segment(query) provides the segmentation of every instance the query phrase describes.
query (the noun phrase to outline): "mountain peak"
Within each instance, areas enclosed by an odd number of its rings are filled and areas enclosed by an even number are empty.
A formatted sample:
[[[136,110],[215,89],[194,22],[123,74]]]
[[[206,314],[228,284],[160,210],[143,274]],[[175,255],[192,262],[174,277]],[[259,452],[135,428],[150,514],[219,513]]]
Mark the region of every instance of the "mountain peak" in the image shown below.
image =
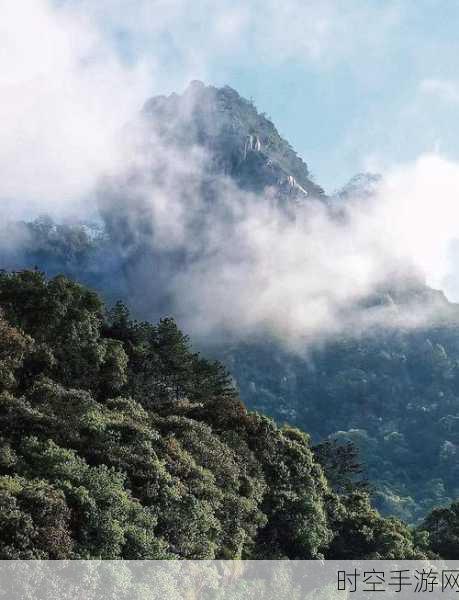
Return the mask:
[[[335,194],[335,197],[341,200],[346,200],[349,198],[367,198],[373,195],[380,184],[382,180],[382,176],[380,174],[368,172],[363,172],[355,175]]]
[[[183,146],[202,146],[211,154],[213,172],[231,176],[242,188],[260,192],[267,187],[278,189],[279,195],[301,200],[307,197],[324,197],[324,191],[311,180],[307,165],[281,136],[272,122],[265,113],[259,113],[252,101],[244,98],[234,89],[227,85],[220,88],[206,85],[200,81],[192,81],[181,95],[159,96],[149,99],[143,108],[143,115],[153,123],[163,138]]]

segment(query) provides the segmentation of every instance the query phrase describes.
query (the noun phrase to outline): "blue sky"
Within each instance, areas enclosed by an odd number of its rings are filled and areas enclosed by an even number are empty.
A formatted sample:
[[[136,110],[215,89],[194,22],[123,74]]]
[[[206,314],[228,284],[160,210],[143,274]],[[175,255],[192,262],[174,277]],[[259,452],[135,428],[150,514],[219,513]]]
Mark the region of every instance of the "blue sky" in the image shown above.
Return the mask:
[[[258,108],[270,115],[278,128],[307,162],[317,181],[330,191],[346,182],[354,173],[367,169],[379,170],[403,161],[409,161],[426,152],[439,152],[449,158],[459,158],[459,127],[456,115],[459,104],[459,3],[455,0],[434,1],[430,0],[321,2],[257,0],[211,3],[204,1],[138,2],[124,19],[122,8],[132,3],[112,1],[111,5],[119,8],[107,19],[108,2],[94,16],[116,40],[118,50],[132,61],[154,59],[157,78],[154,91],[180,91],[189,79],[199,78],[216,85],[229,84],[254,101]],[[94,10],[78,1],[74,5],[88,12]]]
[[[318,181],[330,190],[346,181],[355,172],[415,159],[420,154],[434,150],[457,159],[459,150],[459,130],[457,114],[459,106],[459,1],[441,2],[418,1],[397,3],[399,15],[383,34],[379,47],[368,48],[365,32],[349,30],[349,36],[354,37],[352,55],[335,56],[331,64],[290,60],[276,68],[259,64],[248,70],[239,65],[229,72],[230,83],[255,99],[256,104],[271,115],[281,131],[309,164]],[[378,29],[378,23],[372,23],[368,27]]]

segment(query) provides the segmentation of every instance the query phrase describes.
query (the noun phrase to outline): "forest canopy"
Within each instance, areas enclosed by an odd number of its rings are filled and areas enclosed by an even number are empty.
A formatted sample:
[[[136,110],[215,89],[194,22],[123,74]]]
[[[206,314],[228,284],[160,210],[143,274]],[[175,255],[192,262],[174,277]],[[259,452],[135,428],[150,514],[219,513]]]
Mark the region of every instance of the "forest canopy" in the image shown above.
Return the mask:
[[[370,494],[359,478],[353,448],[327,444],[312,448],[308,434],[289,426],[279,427],[269,418],[247,410],[238,397],[229,374],[220,363],[206,360],[193,350],[187,336],[180,331],[172,318],[164,318],[157,325],[133,320],[126,305],[118,303],[108,311],[96,293],[62,275],[49,280],[39,271],[0,272],[0,559],[125,558],[261,559],[368,558],[408,559],[439,555],[455,559],[459,554],[457,506],[433,512],[417,530],[394,518],[382,518],[371,505]]]

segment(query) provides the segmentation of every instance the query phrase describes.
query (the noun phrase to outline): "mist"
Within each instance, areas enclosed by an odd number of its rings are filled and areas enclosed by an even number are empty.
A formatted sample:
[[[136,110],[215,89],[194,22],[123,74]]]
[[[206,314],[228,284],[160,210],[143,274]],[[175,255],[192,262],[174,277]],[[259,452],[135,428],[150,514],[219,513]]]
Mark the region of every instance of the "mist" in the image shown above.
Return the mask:
[[[293,346],[319,342],[344,334],[361,334],[376,327],[420,327],[435,321],[443,305],[440,297],[426,299],[419,293],[399,305],[390,292],[414,281],[419,290],[423,283],[444,290],[450,300],[459,300],[458,251],[459,224],[458,217],[459,164],[436,154],[424,154],[414,161],[389,168],[370,197],[314,199],[282,207],[274,188],[258,193],[241,189],[231,178],[208,168],[215,161],[208,149],[199,146],[185,147],[159,133],[157,125],[138,117],[145,99],[161,90],[164,83],[154,52],[132,62],[121,56],[99,24],[97,12],[85,17],[70,3],[55,6],[45,0],[2,2],[3,18],[0,28],[5,49],[0,54],[0,75],[2,138],[0,144],[0,194],[2,222],[8,223],[46,213],[61,222],[84,222],[94,218],[103,225],[109,240],[93,268],[118,279],[115,288],[145,317],[153,318],[171,312],[192,335],[210,339],[225,332],[239,339],[267,331]],[[2,266],[8,268],[11,252],[26,242],[11,226],[1,231]],[[326,26],[304,51],[311,60],[318,60],[327,47]],[[182,76],[207,72],[206,55],[212,48],[206,48],[184,70]],[[233,14],[233,27],[224,34],[237,37],[246,26],[248,16],[242,10]],[[176,4],[165,22],[175,22],[184,11]],[[292,43],[287,58],[301,47]]]
[[[443,317],[446,300],[442,295],[425,295],[424,283],[446,291],[454,300],[454,240],[458,230],[456,200],[459,178],[459,167],[435,155],[427,155],[385,174],[370,196],[323,199],[309,198],[301,203],[280,203],[275,189],[266,188],[262,194],[242,190],[227,176],[208,172],[213,160],[201,146],[191,152],[163,141],[150,125],[144,127],[148,134],[148,152],[132,164],[122,179],[114,179],[98,196],[111,238],[122,242],[118,250],[130,264],[129,288],[142,291],[139,309],[145,314],[161,293],[166,299],[161,308],[175,315],[195,337],[214,338],[223,332],[243,339],[266,331],[293,347],[322,342],[342,334],[362,335],[371,330],[390,327],[414,328],[432,324]]]
[[[98,28],[80,13],[74,13],[45,0],[19,0],[15,2],[1,1],[2,17],[0,25],[2,48],[0,55],[0,121],[2,125],[2,137],[0,145],[0,197],[4,214],[16,217],[38,212],[61,214],[77,213],[102,173],[114,169],[123,159],[117,139],[121,126],[131,118],[154,88],[151,65],[142,60],[131,66],[122,62]]]

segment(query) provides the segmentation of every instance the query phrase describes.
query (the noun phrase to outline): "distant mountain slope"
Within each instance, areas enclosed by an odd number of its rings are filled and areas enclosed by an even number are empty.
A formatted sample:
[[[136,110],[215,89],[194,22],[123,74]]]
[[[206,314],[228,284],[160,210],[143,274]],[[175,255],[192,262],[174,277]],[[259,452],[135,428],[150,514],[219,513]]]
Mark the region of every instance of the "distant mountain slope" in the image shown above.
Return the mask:
[[[328,438],[344,443],[350,441],[359,448],[367,476],[375,489],[375,504],[385,514],[395,514],[411,522],[419,520],[434,506],[447,504],[459,497],[459,328],[458,323],[414,331],[399,329],[357,339],[339,339],[303,356],[288,352],[273,339],[266,339],[213,350],[235,376],[241,396],[250,407],[273,416],[278,423],[287,422],[308,430],[316,442]]]
[[[351,178],[341,189],[336,192],[335,197],[336,198],[344,201],[350,198],[361,197],[370,197],[374,192],[378,184],[381,182],[382,178],[380,175],[372,173],[359,173]]]

